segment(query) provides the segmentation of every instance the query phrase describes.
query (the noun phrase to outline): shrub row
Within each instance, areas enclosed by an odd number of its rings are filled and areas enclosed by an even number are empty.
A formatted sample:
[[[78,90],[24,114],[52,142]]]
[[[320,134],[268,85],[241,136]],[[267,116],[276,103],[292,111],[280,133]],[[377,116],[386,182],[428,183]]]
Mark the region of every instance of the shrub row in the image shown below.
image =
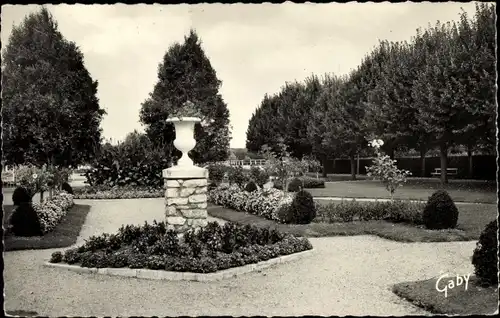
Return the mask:
[[[147,187],[133,187],[129,186],[121,187],[97,186],[88,186],[83,188],[75,190],[75,199],[121,199],[144,198],[158,198],[164,196],[164,190],[162,189]]]
[[[221,185],[209,191],[208,192],[208,200],[214,204],[219,205],[239,211],[247,212],[253,214],[264,217],[271,220],[277,221],[281,221],[278,211],[280,210],[281,206],[287,206],[292,203],[294,195],[290,194],[284,194],[281,190],[273,189],[260,189],[250,192],[245,191],[236,185],[227,186]]]
[[[208,200],[212,203],[236,210],[251,213],[281,223],[304,224],[310,223],[316,217],[316,211],[314,202],[311,194],[305,191],[301,191],[295,194],[287,193],[277,189],[252,189],[252,191],[245,190],[236,185],[226,186],[228,185],[221,185],[208,191]]]
[[[73,195],[63,191],[54,195],[52,198],[45,200],[40,204],[34,203],[33,206],[39,218],[42,232],[43,234],[47,233],[51,231],[58,225],[61,220],[67,213],[74,204]]]
[[[250,192],[245,191],[236,185],[227,186],[221,185],[209,191],[208,192],[208,200],[212,203],[236,210],[250,213],[261,216],[274,221],[280,221],[278,211],[282,205],[293,202],[293,195],[289,194],[284,195],[282,191],[275,189],[260,189]]]
[[[122,226],[116,234],[106,234],[89,238],[84,245],[72,249],[66,250],[64,254],[57,252],[53,253],[51,259],[53,263],[64,262],[70,264],[78,264],[83,267],[115,267],[146,268],[155,270],[206,273],[266,260],[280,256],[312,249],[310,242],[305,238],[300,238],[273,230],[248,225],[244,226],[228,222],[222,226],[215,222],[211,222],[205,227],[198,231],[188,230],[180,240],[175,232],[166,229],[165,223],[154,223],[153,225],[147,224],[141,227],[132,225]]]
[[[318,179],[312,177],[306,176],[301,176],[303,177],[299,177],[291,179],[288,186],[288,191],[291,192],[296,192],[300,190],[300,188],[306,189],[319,188],[324,188],[325,186],[324,180]],[[278,181],[274,182],[274,187],[278,189],[283,189],[283,185]]]
[[[265,171],[257,167],[253,167],[249,170],[245,170],[240,166],[235,167],[233,166],[228,166],[220,164],[211,164],[206,167],[209,171],[209,177],[210,181],[214,183],[221,183],[226,175],[228,180],[230,184],[236,184],[242,186],[247,183],[251,181],[255,182],[258,186],[262,187],[269,179],[269,174]]]
[[[317,214],[316,221],[329,223],[340,222],[365,221],[374,220],[386,220],[394,222],[405,222],[415,224],[423,224],[423,211],[426,204],[422,202],[416,202],[395,200],[394,202],[388,201],[359,202],[355,200],[343,200],[326,204],[317,204]]]

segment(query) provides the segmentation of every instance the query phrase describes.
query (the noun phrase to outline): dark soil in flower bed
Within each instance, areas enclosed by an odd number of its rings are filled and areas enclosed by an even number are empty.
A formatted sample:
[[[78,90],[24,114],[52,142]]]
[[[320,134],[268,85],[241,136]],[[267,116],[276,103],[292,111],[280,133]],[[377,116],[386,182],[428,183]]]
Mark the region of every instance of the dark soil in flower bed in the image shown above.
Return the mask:
[[[186,232],[181,239],[172,230],[167,230],[164,222],[151,224],[146,223],[142,226],[126,225],[121,227],[117,233],[91,237],[82,246],[62,252],[56,252],[52,254],[51,263],[63,262],[69,264],[76,264],[82,267],[99,268],[119,268],[123,267],[184,272],[207,273],[267,260],[281,256],[312,249],[312,245],[307,239],[284,233],[271,229],[257,227],[249,225],[240,225],[229,222],[222,226],[215,222],[211,222],[204,228],[195,232],[191,230]]]
[[[61,220],[61,221],[54,230],[42,236],[28,237],[18,237],[11,234],[4,234],[4,245],[5,251],[39,249],[61,248],[70,246],[76,243],[78,236],[90,210],[90,206],[86,205],[74,205]],[[14,206],[8,206],[3,206],[3,223],[4,229],[6,229],[8,220],[13,210]]]
[[[436,290],[436,284],[437,278],[422,281],[401,283],[397,284],[393,287],[393,292],[399,296],[435,314],[464,315],[493,315],[498,308],[498,290],[494,287],[479,287],[476,276],[471,276],[468,282],[467,290],[465,290],[465,283],[452,289],[447,289],[447,298],[443,293]],[[449,279],[453,279],[453,277],[441,281],[440,291],[447,284]]]

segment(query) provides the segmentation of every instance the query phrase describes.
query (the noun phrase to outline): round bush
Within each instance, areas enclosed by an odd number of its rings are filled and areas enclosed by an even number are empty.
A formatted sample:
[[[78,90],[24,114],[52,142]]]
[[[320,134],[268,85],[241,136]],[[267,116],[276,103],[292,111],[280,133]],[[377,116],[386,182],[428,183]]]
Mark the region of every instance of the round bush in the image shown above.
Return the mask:
[[[302,181],[298,178],[293,178],[290,182],[288,186],[288,191],[291,192],[297,192],[301,190],[302,188]]]
[[[62,262],[63,258],[63,254],[59,251],[52,253],[50,261],[52,263],[58,263]]]
[[[438,190],[431,195],[428,200],[423,212],[423,221],[425,226],[429,229],[444,229],[455,228],[457,224],[458,218],[458,209],[449,195],[445,190]]]
[[[248,177],[246,176],[242,167],[240,166],[236,166],[238,167],[231,167],[228,171],[228,175],[229,183],[231,184],[235,184],[241,187],[248,181]]]
[[[17,236],[39,236],[43,235],[39,218],[31,203],[21,203],[13,212],[10,222],[12,228],[12,232]]]
[[[316,207],[312,195],[308,192],[304,190],[300,190],[295,196],[293,200],[290,208],[291,212],[294,216],[294,223],[301,224],[307,224],[311,222],[316,216]]]
[[[70,194],[74,194],[73,191],[72,187],[68,184],[70,183],[65,182],[63,184],[62,182],[61,189],[64,191]]]
[[[220,183],[223,179],[225,173],[227,169],[228,168],[222,165],[213,164],[208,166],[209,173],[209,177],[210,181],[216,183]]]
[[[14,191],[12,197],[13,204],[17,206],[21,205],[23,203],[30,203],[32,199],[28,190],[29,189],[27,189],[23,187],[17,187]]]
[[[287,224],[291,224],[296,223],[295,220],[295,214],[294,214],[290,204],[282,204],[278,209],[277,214],[279,219],[281,223]]]
[[[258,188],[255,182],[254,181],[250,181],[250,182],[246,184],[245,189],[245,191],[249,192],[253,192],[257,190],[258,190]]]
[[[475,273],[478,278],[481,285],[486,286],[498,285],[498,266],[497,262],[498,248],[497,234],[498,228],[498,224],[496,219],[488,224],[481,234],[474,252],[472,259],[472,263],[475,268]]]

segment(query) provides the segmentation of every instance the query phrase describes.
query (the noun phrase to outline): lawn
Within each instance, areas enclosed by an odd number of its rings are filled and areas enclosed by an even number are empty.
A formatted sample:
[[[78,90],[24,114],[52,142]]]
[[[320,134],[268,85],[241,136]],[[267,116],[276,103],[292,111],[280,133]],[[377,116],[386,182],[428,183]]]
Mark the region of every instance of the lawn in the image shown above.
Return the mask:
[[[402,242],[433,242],[466,241],[477,240],[485,226],[497,216],[497,205],[476,204],[458,205],[459,217],[457,229],[443,230],[430,230],[410,224],[396,223],[381,220],[373,221],[359,221],[343,223],[314,223],[301,225],[287,224],[279,224],[273,221],[255,215],[237,211],[219,206],[209,205],[208,212],[211,216],[243,224],[253,224],[257,226],[275,228],[279,230],[301,236],[312,237],[344,236],[365,235],[373,235],[392,240]]]
[[[464,315],[470,315],[474,314],[483,315],[492,315],[498,310],[498,290],[493,287],[483,288],[478,286],[476,277],[471,276],[469,280],[467,291],[464,284],[457,286],[453,289],[448,289],[446,299],[443,293],[439,293],[436,289],[437,278],[422,281],[401,283],[394,285],[393,292],[399,296],[435,314]],[[445,285],[448,279],[444,279],[442,284]]]
[[[490,182],[478,182],[459,180],[450,180],[450,183],[443,187],[439,180],[427,179],[411,179],[401,187],[396,190],[394,197],[396,199],[421,200],[426,201],[431,194],[438,189],[445,188],[455,202],[462,202],[485,203],[496,204],[497,200],[497,188],[496,183]],[[315,197],[334,197],[357,198],[374,198],[389,199],[390,195],[383,185],[380,181],[364,180],[358,181],[348,181],[333,183],[326,183],[325,188],[311,189],[306,189]]]
[[[76,243],[78,237],[82,227],[90,210],[90,205],[74,205],[63,218],[54,231],[50,232],[43,236],[33,237],[18,237],[11,235],[4,236],[4,246],[6,251],[33,249],[38,249],[61,248],[70,246]],[[4,217],[3,222],[4,227],[6,229],[7,221],[13,209],[13,205],[3,206]]]

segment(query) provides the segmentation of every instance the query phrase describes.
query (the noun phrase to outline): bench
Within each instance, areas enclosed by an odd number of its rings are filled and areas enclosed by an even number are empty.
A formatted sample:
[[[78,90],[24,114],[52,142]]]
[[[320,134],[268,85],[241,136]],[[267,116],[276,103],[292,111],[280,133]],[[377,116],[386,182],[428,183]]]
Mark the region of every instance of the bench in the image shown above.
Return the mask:
[[[447,168],[446,170],[447,176],[457,176],[458,174],[458,168]],[[430,174],[433,176],[440,176],[441,174],[441,168],[435,168],[435,171],[432,173]]]

